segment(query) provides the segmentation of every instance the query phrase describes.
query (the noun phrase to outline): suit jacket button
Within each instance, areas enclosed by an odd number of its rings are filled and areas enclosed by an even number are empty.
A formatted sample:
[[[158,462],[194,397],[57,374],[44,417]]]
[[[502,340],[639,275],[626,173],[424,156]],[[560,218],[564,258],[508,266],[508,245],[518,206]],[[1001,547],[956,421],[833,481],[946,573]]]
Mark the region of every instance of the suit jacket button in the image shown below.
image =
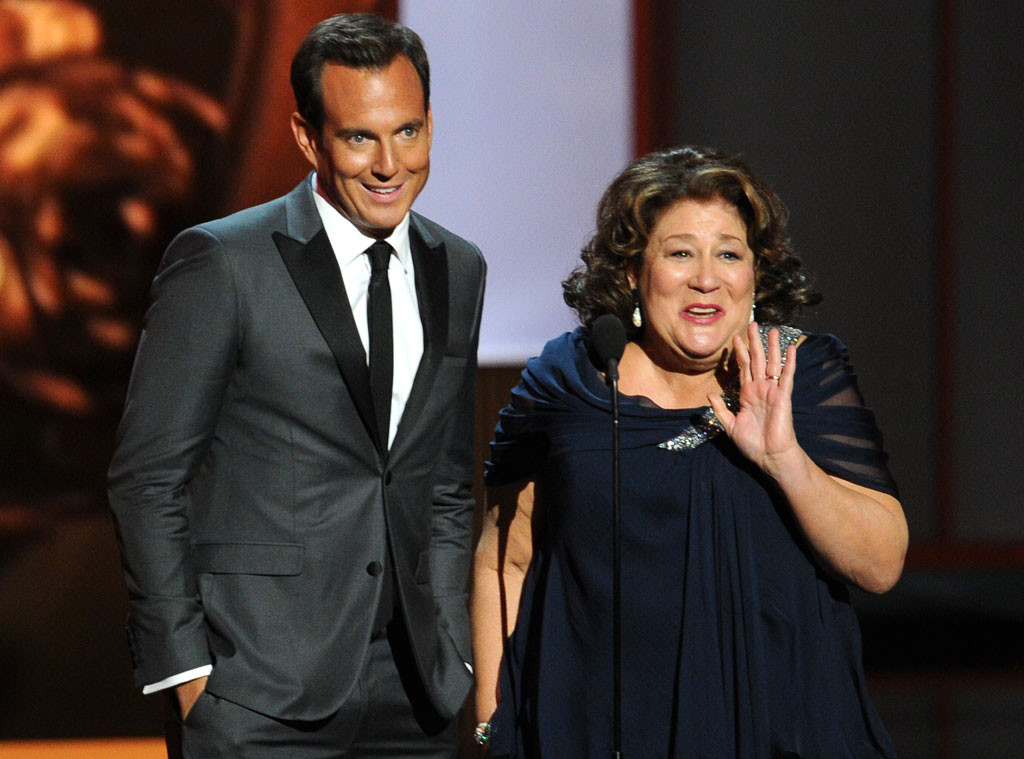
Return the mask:
[[[376,561],[371,561],[366,568],[367,573],[372,576],[376,577],[380,575],[382,571],[382,566],[380,562]]]

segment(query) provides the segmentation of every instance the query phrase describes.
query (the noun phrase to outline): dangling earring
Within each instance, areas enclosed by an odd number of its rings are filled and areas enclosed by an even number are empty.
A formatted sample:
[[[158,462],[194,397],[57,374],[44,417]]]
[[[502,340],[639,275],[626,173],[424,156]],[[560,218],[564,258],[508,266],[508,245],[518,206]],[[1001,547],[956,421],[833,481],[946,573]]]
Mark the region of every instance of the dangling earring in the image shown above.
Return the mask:
[[[752,295],[752,301],[749,319],[747,323],[753,323],[755,320],[755,312],[756,294],[756,290]]]
[[[632,325],[638,329],[642,327],[643,322],[639,304],[638,292],[635,287],[633,290],[633,296],[635,305],[632,314]]]

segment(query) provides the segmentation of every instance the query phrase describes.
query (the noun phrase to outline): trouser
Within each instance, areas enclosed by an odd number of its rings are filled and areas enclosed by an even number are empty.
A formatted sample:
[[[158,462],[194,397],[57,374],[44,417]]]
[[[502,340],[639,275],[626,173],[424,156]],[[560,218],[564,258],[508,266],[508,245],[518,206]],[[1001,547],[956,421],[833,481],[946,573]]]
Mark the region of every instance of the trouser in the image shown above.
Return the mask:
[[[200,696],[183,722],[175,711],[168,732],[168,757],[187,759],[399,759],[418,757],[425,759],[454,759],[457,755],[457,720],[445,722],[436,715],[426,696],[401,625],[393,624],[371,640],[364,666],[353,692],[339,711],[320,721],[298,721],[274,719],[206,692]]]

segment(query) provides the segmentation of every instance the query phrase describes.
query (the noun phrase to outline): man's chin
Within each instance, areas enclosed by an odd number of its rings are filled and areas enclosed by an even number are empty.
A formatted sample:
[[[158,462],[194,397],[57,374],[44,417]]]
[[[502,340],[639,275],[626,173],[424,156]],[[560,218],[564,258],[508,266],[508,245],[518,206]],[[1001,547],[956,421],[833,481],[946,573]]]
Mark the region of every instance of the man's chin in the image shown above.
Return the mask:
[[[387,217],[375,216],[369,218],[363,217],[357,220],[351,219],[360,232],[366,236],[377,239],[384,239],[391,235],[409,210],[405,209],[397,218],[389,214]]]

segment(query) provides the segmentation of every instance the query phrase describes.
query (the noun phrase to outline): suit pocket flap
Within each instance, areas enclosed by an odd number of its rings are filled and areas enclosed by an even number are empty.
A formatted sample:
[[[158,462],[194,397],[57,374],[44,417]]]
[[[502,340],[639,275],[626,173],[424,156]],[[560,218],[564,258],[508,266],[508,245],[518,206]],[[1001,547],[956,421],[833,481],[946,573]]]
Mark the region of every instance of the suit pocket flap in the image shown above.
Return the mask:
[[[230,574],[279,575],[297,575],[301,573],[303,560],[303,548],[301,544],[281,543],[200,543],[193,547],[192,555],[195,572]]]

